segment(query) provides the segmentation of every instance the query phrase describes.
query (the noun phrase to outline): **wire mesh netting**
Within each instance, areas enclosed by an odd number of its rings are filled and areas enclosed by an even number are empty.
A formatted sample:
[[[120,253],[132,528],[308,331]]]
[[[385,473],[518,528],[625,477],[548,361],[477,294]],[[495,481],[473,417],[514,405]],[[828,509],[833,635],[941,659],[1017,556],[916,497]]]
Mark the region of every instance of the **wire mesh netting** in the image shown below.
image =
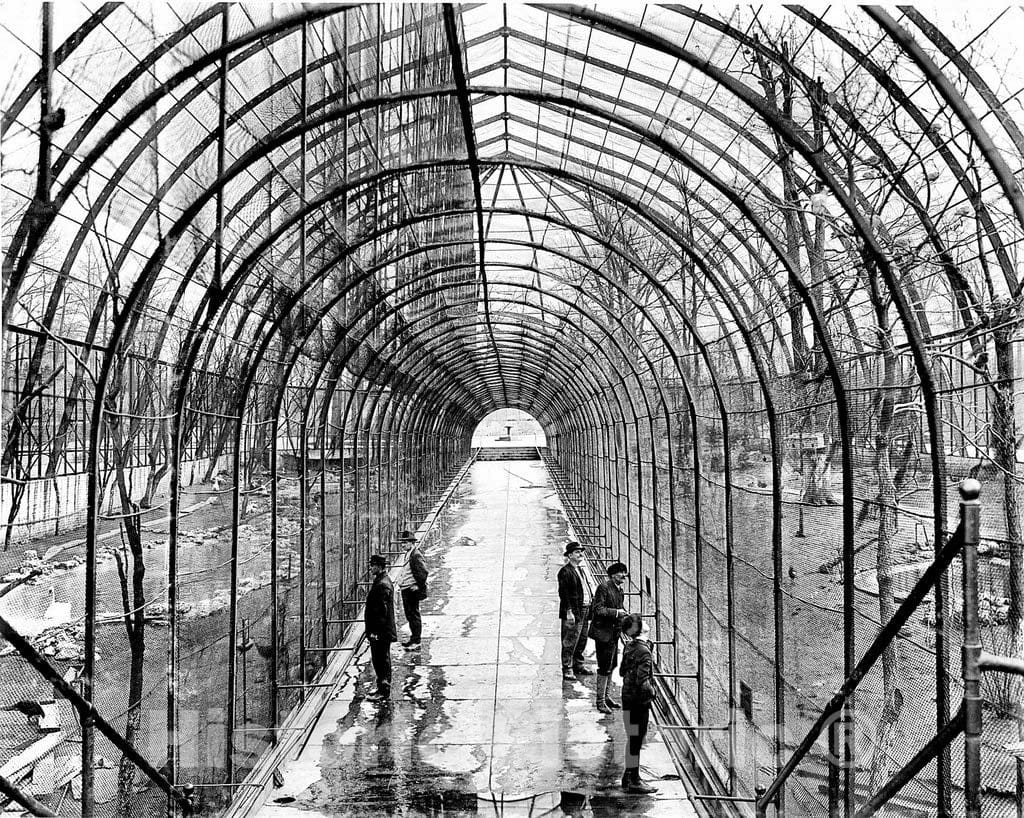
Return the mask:
[[[653,617],[665,717],[689,720],[670,740],[698,760],[699,784],[745,815],[764,786],[778,815],[835,815],[860,809],[952,719],[963,698],[964,569],[958,558],[899,629],[891,621],[956,526],[959,480],[972,476],[985,485],[977,611],[985,650],[1020,658],[1024,643],[1021,290],[1018,254],[1024,219],[1019,179],[1024,147],[1017,109],[1024,73],[1014,38],[1021,9],[923,13],[917,9],[507,6],[144,3],[6,7],[0,27],[9,79],[3,93],[3,548],[0,616],[23,641],[0,650],[4,777],[60,814],[145,815],[194,807],[210,815],[240,801],[346,639],[359,612],[371,553],[388,551],[470,455],[474,429],[495,409],[523,409],[541,424],[546,458],[589,516],[588,548],[630,566],[630,605]],[[985,673],[981,752],[985,815],[1018,815],[1024,792],[1022,682],[1009,674]],[[898,814],[958,816],[965,806],[964,741],[956,738],[893,796]],[[813,743],[801,744],[874,639],[888,641],[847,704]],[[95,708],[82,725],[78,695]]]

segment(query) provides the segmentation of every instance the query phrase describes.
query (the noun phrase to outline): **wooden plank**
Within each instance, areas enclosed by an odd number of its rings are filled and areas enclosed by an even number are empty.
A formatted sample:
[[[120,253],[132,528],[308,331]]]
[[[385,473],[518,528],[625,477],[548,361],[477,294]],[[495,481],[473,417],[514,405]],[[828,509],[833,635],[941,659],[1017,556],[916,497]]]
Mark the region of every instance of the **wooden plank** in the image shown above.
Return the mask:
[[[65,734],[61,731],[47,734],[16,755],[0,768],[0,774],[10,779],[16,779],[40,758],[51,752],[65,740]]]

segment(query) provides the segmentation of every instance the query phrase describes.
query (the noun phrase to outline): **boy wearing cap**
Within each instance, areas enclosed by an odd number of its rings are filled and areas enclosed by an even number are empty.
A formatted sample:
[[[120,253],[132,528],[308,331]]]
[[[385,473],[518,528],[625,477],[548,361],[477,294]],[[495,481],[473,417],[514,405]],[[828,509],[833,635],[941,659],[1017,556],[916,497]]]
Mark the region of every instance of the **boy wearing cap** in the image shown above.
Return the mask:
[[[387,573],[387,560],[382,554],[373,554],[369,561],[373,577],[366,599],[364,616],[365,632],[370,646],[371,660],[376,677],[377,689],[367,699],[373,701],[389,700],[391,691],[392,673],[390,652],[391,644],[397,640],[397,633],[394,611],[393,585]]]
[[[621,670],[623,681],[622,694],[623,720],[627,738],[625,749],[625,767],[621,783],[623,789],[628,793],[648,795],[655,793],[658,789],[643,782],[639,776],[641,747],[648,731],[651,707],[656,695],[654,685],[653,656],[650,643],[648,626],[637,613],[623,617],[621,627],[622,633],[628,640],[623,652]]]
[[[573,541],[566,544],[564,555],[569,561],[558,571],[559,616],[561,623],[562,658],[563,678],[572,681],[579,675],[591,675],[591,671],[584,666],[584,653],[589,627],[588,619],[589,607],[586,602],[586,589],[582,579],[580,567],[584,557],[584,550],[580,543]]]
[[[399,584],[404,612],[410,628],[410,639],[402,645],[409,652],[421,647],[422,620],[419,608],[419,602],[427,596],[426,583],[428,572],[425,561],[418,547],[415,537],[410,531],[406,530],[401,533],[399,541],[407,547],[407,560],[399,580]]]
[[[601,582],[595,590],[591,613],[590,637],[595,641],[598,667],[597,671],[596,706],[601,713],[609,713],[622,706],[610,694],[612,672],[616,665],[618,656],[618,641],[621,630],[621,622],[627,613],[624,608],[624,585],[628,572],[627,565],[616,561],[607,568],[608,578]]]

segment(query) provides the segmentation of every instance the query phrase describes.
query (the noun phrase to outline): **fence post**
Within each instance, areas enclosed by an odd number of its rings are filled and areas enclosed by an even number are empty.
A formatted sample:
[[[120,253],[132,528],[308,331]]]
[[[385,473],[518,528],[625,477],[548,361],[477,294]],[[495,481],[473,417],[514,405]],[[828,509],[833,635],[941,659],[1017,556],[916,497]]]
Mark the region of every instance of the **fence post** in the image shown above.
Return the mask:
[[[980,501],[981,485],[976,479],[965,479],[960,484],[960,514],[963,525],[963,626],[962,669],[964,688],[965,725],[964,736],[964,789],[966,818],[981,818],[980,760],[982,725],[981,669],[979,661],[982,649],[978,619],[978,579],[977,548],[979,540],[981,505]]]

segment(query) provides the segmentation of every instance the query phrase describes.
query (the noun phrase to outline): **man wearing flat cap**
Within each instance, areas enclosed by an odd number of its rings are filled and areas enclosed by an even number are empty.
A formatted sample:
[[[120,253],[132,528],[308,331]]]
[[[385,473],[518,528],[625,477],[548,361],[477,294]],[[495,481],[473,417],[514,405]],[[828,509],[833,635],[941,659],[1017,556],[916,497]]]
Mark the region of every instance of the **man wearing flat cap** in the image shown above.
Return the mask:
[[[402,600],[404,613],[408,622],[411,636],[408,642],[402,644],[407,651],[414,651],[420,648],[422,629],[422,620],[419,608],[420,601],[427,596],[427,583],[428,571],[424,558],[418,547],[416,538],[410,531],[406,530],[401,533],[399,540],[407,549],[407,559],[398,582]]]
[[[394,610],[393,584],[388,576],[386,556],[375,554],[370,557],[369,562],[373,578],[366,598],[364,618],[366,636],[370,646],[371,660],[376,678],[377,690],[366,698],[372,701],[385,701],[390,699],[392,678],[392,671],[390,651],[392,642],[398,641]]]
[[[573,541],[566,544],[564,555],[568,561],[558,572],[559,616],[561,623],[561,638],[562,648],[561,657],[564,680],[573,680],[579,675],[591,675],[591,671],[584,666],[584,653],[588,632],[589,607],[581,570],[581,565],[585,555],[584,550],[580,543]]]
[[[611,697],[611,676],[618,660],[618,643],[622,619],[627,615],[624,606],[624,584],[629,572],[627,566],[619,561],[607,566],[608,578],[600,583],[595,591],[591,610],[592,618],[589,635],[596,642],[597,664],[596,708],[604,714],[621,707],[620,703]]]

